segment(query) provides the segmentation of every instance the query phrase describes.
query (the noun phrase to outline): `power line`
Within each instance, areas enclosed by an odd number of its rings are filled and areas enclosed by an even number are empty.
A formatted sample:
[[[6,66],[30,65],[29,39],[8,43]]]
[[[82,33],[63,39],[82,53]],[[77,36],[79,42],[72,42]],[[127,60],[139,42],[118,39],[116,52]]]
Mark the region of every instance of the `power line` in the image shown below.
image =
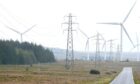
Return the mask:
[[[32,26],[23,32],[20,32],[13,28],[7,25],[2,21],[1,20],[2,25],[3,23],[5,27],[15,32],[20,35],[20,41],[23,42],[23,35],[28,32],[33,28],[37,25],[36,24]],[[18,21],[14,15],[13,16],[9,10],[6,9],[8,8],[6,8],[1,4],[0,3],[0,8],[5,11],[5,13],[9,16],[19,24],[20,24],[26,28],[28,27],[26,26],[22,23]],[[9,21],[7,17],[4,15],[2,15],[2,18],[5,20],[7,20],[5,21],[12,24],[11,21]]]
[[[27,28],[27,26],[20,21],[19,22],[19,17],[16,16],[11,13],[12,12],[8,10],[4,5],[0,4],[0,8],[4,11],[5,11],[6,14],[13,20],[17,23],[22,25],[23,26]],[[3,17],[6,17],[4,13]]]

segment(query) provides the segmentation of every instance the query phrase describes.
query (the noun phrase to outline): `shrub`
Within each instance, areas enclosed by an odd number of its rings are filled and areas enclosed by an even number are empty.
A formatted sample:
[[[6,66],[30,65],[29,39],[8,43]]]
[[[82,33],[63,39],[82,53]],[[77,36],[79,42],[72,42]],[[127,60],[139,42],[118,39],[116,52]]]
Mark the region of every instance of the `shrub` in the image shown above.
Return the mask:
[[[113,73],[118,73],[115,71],[110,71]]]
[[[107,75],[111,75],[111,72],[106,72]]]
[[[97,74],[95,75],[100,74],[100,71],[93,69],[91,71],[90,69],[90,74]]]

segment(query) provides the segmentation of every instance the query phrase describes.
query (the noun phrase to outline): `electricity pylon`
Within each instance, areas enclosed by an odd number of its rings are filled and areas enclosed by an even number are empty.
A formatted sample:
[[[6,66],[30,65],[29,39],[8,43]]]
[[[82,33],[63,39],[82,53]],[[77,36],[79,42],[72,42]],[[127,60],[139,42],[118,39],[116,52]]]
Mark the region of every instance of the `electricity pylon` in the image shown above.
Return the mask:
[[[96,40],[96,47],[95,58],[94,62],[95,60],[95,69],[97,64],[96,61],[97,63],[97,58],[98,56],[98,61],[101,61],[100,52],[100,40],[106,41],[105,40],[101,34],[97,32],[96,39],[93,40]],[[101,37],[101,38],[100,39],[100,37]]]
[[[113,59],[113,54],[112,56],[113,52],[113,41],[115,41],[115,39],[112,39],[107,41],[110,42],[110,51],[109,60],[111,61],[112,60],[113,61],[112,57]]]
[[[74,15],[73,17],[71,13],[70,13],[68,17],[67,15],[68,21],[69,22],[65,22],[61,24],[67,24],[68,25],[67,32],[68,30],[67,35],[67,44],[66,57],[66,61],[65,68],[68,69],[73,69],[74,65],[74,56],[73,43],[73,30],[74,32],[73,28],[73,24],[77,24],[79,23],[74,23],[73,20]]]

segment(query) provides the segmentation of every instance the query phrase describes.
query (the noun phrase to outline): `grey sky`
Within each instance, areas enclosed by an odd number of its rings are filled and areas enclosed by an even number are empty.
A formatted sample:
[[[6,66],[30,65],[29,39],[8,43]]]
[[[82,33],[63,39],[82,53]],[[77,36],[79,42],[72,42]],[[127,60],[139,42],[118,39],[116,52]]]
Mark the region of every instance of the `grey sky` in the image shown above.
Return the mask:
[[[62,29],[61,25],[64,21],[64,16],[69,14],[70,13],[71,13],[78,18],[74,19],[74,20],[79,23],[79,28],[85,32],[88,36],[92,36],[96,34],[96,31],[100,32],[107,40],[112,39],[117,39],[114,43],[115,48],[119,42],[120,36],[120,26],[103,25],[95,24],[98,22],[121,22],[124,18],[128,12],[135,1],[136,0],[1,0],[0,3],[0,21],[13,28],[21,32],[25,31],[27,29],[32,26],[32,25],[37,24],[37,26],[23,36],[23,41],[27,41],[32,42],[39,44],[41,44],[47,47],[51,47],[66,48],[66,33],[67,32],[63,33],[64,27]],[[125,24],[125,26],[128,32],[132,38],[135,44],[136,44],[136,32],[140,35],[139,29],[140,25],[139,26],[140,20],[139,1],[137,1],[137,3]],[[8,29],[2,24],[0,24],[0,38],[5,39],[7,39],[20,40],[20,36],[16,33]],[[75,32],[74,35],[74,49],[77,50],[84,51],[85,47],[86,38],[79,32]],[[129,51],[132,47],[132,46],[125,34],[124,37],[124,49],[125,51]],[[91,40],[90,43],[90,51],[93,51],[95,48],[95,40]]]

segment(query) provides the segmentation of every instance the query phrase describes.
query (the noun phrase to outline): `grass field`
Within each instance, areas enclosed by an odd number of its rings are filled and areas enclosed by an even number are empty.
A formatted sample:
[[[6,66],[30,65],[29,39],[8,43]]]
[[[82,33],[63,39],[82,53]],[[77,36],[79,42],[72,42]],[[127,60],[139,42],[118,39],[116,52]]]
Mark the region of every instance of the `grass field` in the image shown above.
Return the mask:
[[[64,66],[64,62],[60,61],[62,62],[59,62],[48,64],[33,65],[32,67],[28,65],[0,65],[0,84],[109,84],[109,82],[113,80],[116,75],[121,71],[123,67],[128,67],[126,66],[133,67],[133,70],[135,82],[136,84],[140,84],[140,63],[134,62],[105,62],[97,63],[96,69],[95,66],[96,65],[92,62],[80,61],[76,61],[74,67],[72,71],[70,70],[66,70]],[[91,69],[94,69],[99,70],[101,74],[99,75],[94,75],[89,73]]]

